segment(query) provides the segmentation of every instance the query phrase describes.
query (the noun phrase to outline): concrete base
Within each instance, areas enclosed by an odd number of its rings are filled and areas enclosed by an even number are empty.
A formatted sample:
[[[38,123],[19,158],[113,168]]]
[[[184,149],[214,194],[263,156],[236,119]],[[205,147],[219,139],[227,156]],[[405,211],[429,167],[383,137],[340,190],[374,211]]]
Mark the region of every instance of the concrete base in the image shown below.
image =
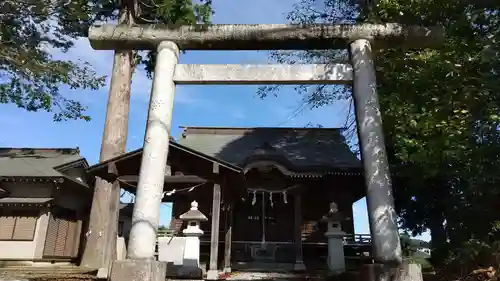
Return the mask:
[[[111,269],[107,268],[99,268],[97,272],[96,277],[99,279],[107,279],[109,276],[109,270]]]
[[[206,280],[218,280],[219,278],[219,271],[217,270],[208,270],[207,273]]]
[[[296,261],[294,265],[293,270],[296,271],[300,272],[302,271],[306,271],[306,267],[303,261]]]
[[[417,264],[409,264],[405,262],[399,266],[395,265],[395,266],[380,264],[367,264],[362,266],[361,271],[360,277],[359,281],[423,281],[421,266]]]
[[[397,268],[393,280],[398,281],[423,281],[422,269],[420,264],[410,264],[405,262]]]
[[[360,277],[359,281],[388,281],[390,280],[391,272],[390,267],[387,266],[383,264],[379,264],[375,263],[376,264],[366,264],[361,267]]]
[[[154,260],[122,260],[118,261],[114,261],[111,267],[109,280],[112,281],[165,281],[166,277],[166,273],[167,265],[165,262],[161,262]]]
[[[173,263],[167,263],[167,267],[166,276],[168,278],[176,278],[191,279],[193,280],[198,279],[202,279],[203,275],[203,271],[202,268],[198,267],[178,265],[174,265]]]
[[[225,267],[223,270],[224,273],[231,273],[231,267]]]

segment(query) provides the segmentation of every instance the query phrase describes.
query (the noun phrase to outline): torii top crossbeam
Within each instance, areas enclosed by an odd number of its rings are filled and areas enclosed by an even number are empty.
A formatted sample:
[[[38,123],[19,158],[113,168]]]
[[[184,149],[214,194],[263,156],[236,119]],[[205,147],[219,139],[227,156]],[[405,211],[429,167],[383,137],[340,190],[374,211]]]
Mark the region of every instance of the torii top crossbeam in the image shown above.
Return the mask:
[[[140,50],[154,50],[161,41],[170,41],[176,43],[181,50],[280,50],[331,49],[346,48],[349,42],[360,38],[371,39],[375,48],[406,46],[412,48],[423,48],[439,45],[444,40],[444,29],[438,26],[434,27],[409,26],[393,23],[388,24],[325,24],[303,25],[281,24],[226,24],[179,26],[175,27],[163,25],[147,25],[121,26],[108,24],[91,27],[89,31],[89,39],[93,48],[99,50],[131,49]]]

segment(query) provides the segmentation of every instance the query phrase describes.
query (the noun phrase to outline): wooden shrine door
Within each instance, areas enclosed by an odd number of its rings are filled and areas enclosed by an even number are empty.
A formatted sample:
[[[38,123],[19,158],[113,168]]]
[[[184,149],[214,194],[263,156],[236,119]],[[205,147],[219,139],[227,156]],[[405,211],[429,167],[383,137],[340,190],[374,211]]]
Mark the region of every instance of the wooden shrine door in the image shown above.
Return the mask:
[[[265,225],[266,241],[273,242],[292,242],[294,238],[293,232],[294,228],[294,213],[293,196],[287,196],[286,203],[281,193],[273,193],[272,195],[266,192],[262,201],[265,207]]]
[[[261,209],[260,201],[256,200],[254,205],[252,202],[252,198],[251,193],[244,201],[240,201],[235,203],[233,213],[233,235],[232,240],[238,242],[251,242],[260,241],[261,239],[262,228],[261,217],[262,212]]]
[[[293,196],[287,196],[287,201],[286,203],[281,193],[273,193],[271,197],[269,192],[264,192],[258,191],[255,196],[251,192],[246,200],[238,202],[235,206],[234,212],[233,241],[264,242],[293,242],[294,221],[293,200]]]

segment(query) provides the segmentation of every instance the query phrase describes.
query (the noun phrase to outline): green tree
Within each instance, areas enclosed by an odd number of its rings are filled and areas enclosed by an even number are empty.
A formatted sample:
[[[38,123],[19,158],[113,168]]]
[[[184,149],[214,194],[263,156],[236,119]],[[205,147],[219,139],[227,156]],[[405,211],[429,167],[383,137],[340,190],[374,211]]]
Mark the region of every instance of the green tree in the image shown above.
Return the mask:
[[[98,77],[87,63],[78,64],[73,62],[54,59],[51,54],[51,50],[59,50],[65,53],[73,44],[73,39],[80,34],[71,29],[65,21],[66,15],[84,13],[86,8],[79,8],[77,2],[59,1],[4,0],[0,2],[0,103],[12,103],[29,111],[43,110],[53,112],[55,121],[70,119],[90,119],[84,114],[85,108],[80,102],[66,98],[60,91],[61,86],[65,85],[73,89],[97,89],[104,85],[104,77]]]
[[[411,236],[407,233],[402,233],[400,236],[401,247],[403,255],[405,258],[410,257],[412,256],[416,249],[413,247],[412,242]]]
[[[86,37],[89,26],[97,22],[116,21],[123,10],[128,10],[126,22],[132,19],[136,23],[153,23],[186,24],[208,22],[212,12],[210,0],[194,3],[190,0],[143,0],[139,1],[83,0],[72,0],[68,1],[56,0],[0,0],[0,103],[11,103],[30,111],[42,110],[54,113],[54,121],[77,119],[91,120],[85,113],[86,107],[80,101],[70,98],[63,92],[69,89],[98,89],[104,85],[106,77],[98,76],[88,63],[57,60],[52,55],[54,51],[66,52],[74,45],[74,40],[80,37]],[[134,55],[135,62],[144,64],[146,70],[151,73],[154,63],[154,55],[150,52]]]
[[[444,25],[448,37],[441,48],[436,49],[413,50],[409,48],[397,48],[378,50],[376,54],[377,79],[390,162],[393,166],[397,205],[402,227],[417,235],[426,229],[431,229],[433,255],[440,262],[444,261],[450,250],[458,249],[472,239],[490,240],[492,227],[499,219],[497,212],[491,212],[498,201],[498,171],[500,148],[499,127],[500,97],[499,71],[500,37],[500,16],[498,8],[479,8],[476,4],[463,1],[429,0],[416,1],[402,0],[380,0],[369,12],[360,8],[350,1],[318,0],[304,0],[289,14],[289,19],[294,23],[338,22],[397,22],[405,24]],[[270,58],[283,63],[331,63],[347,60],[347,53],[343,49],[334,51],[272,52]],[[350,99],[350,87],[318,85],[297,87],[298,91],[311,108],[334,102],[339,99]],[[279,92],[279,87],[264,87],[259,90],[261,97]],[[355,137],[354,119],[352,115],[347,125]]]

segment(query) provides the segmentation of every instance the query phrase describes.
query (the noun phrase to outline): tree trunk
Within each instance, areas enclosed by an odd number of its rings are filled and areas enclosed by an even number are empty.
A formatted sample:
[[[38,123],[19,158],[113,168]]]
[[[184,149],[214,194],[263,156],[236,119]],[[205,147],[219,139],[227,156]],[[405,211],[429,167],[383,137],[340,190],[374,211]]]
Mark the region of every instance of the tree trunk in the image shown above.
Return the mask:
[[[433,206],[430,211],[430,215],[428,219],[431,238],[431,246],[432,250],[431,261],[434,265],[442,264],[441,263],[446,256],[447,237],[447,233],[444,225],[445,219],[443,211],[445,207],[443,203],[445,196],[443,193],[444,189],[448,186],[444,185],[441,185],[433,188],[438,191],[434,196],[436,198],[433,203]]]
[[[442,213],[438,212],[431,212],[432,215],[429,218],[429,226],[431,237],[432,247],[435,248],[440,245],[442,245],[446,243],[446,232],[444,226],[444,219]]]
[[[116,246],[120,196],[120,191],[119,184],[114,184],[98,178],[96,181],[90,216],[89,228],[81,264],[84,267],[97,269],[102,268],[108,268],[112,261],[116,259]],[[100,159],[100,163],[119,155],[125,152],[127,140],[131,85],[134,54],[132,50],[116,50],[114,56],[113,67],[110,85],[104,130],[101,148]],[[130,9],[124,8],[118,24],[131,23]]]

